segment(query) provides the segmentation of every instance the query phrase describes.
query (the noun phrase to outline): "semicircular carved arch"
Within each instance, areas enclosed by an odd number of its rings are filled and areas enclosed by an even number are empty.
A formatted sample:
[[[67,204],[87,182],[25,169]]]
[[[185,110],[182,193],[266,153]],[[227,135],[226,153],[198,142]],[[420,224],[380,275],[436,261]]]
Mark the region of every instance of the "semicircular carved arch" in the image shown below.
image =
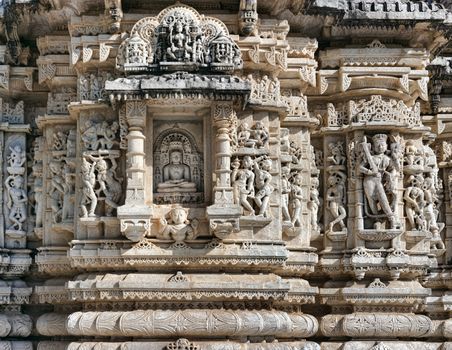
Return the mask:
[[[139,20],[132,28],[130,36],[122,42],[119,48],[116,63],[117,70],[134,73],[166,71],[198,71],[229,72],[242,68],[243,62],[239,47],[231,38],[225,24],[216,18],[203,16],[191,7],[180,5],[175,5],[167,8],[155,17],[147,17]]]

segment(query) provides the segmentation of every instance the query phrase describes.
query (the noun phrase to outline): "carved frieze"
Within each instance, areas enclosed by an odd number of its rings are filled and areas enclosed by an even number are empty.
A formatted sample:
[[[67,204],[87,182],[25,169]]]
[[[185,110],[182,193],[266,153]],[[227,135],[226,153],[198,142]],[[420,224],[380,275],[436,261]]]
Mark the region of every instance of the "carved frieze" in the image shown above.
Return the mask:
[[[117,350],[393,350],[444,350],[450,346],[451,275],[448,270],[451,257],[452,169],[450,76],[448,38],[449,10],[433,2],[391,0],[327,1],[196,1],[191,6],[151,1],[25,1],[2,1],[0,15],[6,37],[0,49],[0,157],[3,161],[0,185],[0,349]],[[444,59],[434,60],[440,50]]]

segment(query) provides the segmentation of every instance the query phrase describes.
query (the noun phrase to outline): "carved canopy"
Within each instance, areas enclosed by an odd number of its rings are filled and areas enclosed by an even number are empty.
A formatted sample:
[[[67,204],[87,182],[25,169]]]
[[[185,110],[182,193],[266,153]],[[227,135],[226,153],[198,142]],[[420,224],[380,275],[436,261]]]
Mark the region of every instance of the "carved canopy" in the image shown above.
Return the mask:
[[[187,6],[177,4],[165,9],[156,17],[147,17],[140,20],[133,26],[129,37],[120,45],[116,62],[118,70],[127,72],[166,71],[196,71],[200,70],[228,72],[242,67],[242,60],[240,51],[237,45],[230,37],[227,27],[220,20],[210,17],[201,16],[197,11]]]

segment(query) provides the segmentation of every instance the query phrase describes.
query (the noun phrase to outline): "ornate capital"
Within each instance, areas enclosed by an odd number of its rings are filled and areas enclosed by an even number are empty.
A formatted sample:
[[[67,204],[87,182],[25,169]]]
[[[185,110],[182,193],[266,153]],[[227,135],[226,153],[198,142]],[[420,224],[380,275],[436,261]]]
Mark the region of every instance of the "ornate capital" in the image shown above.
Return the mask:
[[[235,112],[233,108],[233,104],[230,102],[220,102],[215,104],[212,110],[214,123],[219,127],[227,127],[234,123],[237,117]]]
[[[130,127],[132,128],[134,127],[143,128],[145,124],[146,114],[146,105],[144,101],[135,100],[131,101],[126,101],[126,118]]]

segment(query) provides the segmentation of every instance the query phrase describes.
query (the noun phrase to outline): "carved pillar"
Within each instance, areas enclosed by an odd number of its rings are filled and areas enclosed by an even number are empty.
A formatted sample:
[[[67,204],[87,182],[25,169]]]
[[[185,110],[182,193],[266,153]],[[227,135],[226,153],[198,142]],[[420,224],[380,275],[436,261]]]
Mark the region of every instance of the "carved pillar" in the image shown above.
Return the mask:
[[[128,142],[127,161],[127,184],[125,204],[118,209],[118,216],[121,221],[121,232],[128,238],[133,241],[138,241],[144,237],[150,230],[151,209],[145,203],[146,200],[144,175],[145,171],[145,154],[144,149],[145,137],[143,133],[146,121],[146,104],[142,101],[126,101],[126,117],[128,125],[128,134],[126,138]]]
[[[231,168],[230,164],[232,155],[231,146],[232,141],[231,136],[231,131],[236,123],[237,118],[231,102],[219,102],[214,105],[212,109],[212,118],[217,132],[215,138],[215,164],[216,182],[214,188],[214,204],[207,209],[207,213],[210,223],[210,228],[212,233],[219,238],[224,238],[233,231],[238,231],[239,227],[239,219],[241,211],[240,207],[233,204],[233,195],[230,176],[231,172]]]
[[[2,150],[3,168],[2,178],[3,188],[3,213],[4,221],[1,229],[3,230],[3,240],[2,244],[7,248],[26,248],[26,236],[29,223],[28,212],[27,177],[26,150],[26,135],[29,131],[29,125],[24,123],[24,105],[22,101],[13,106],[12,104],[4,103],[0,102],[0,118],[2,125],[0,132],[0,141]]]

